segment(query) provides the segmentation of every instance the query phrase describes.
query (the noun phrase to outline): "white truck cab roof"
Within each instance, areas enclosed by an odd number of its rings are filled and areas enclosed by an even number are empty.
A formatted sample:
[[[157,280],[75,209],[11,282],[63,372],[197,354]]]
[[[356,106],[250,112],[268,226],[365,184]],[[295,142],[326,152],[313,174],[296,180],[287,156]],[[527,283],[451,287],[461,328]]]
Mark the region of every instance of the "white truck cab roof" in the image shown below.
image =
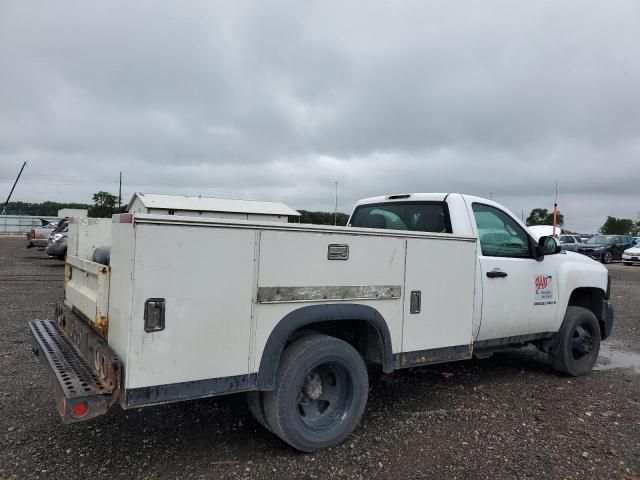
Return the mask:
[[[372,204],[396,201],[442,201],[450,194],[444,193],[402,193],[400,194],[393,194],[382,196],[371,197],[359,200],[356,204],[356,206],[367,204]]]

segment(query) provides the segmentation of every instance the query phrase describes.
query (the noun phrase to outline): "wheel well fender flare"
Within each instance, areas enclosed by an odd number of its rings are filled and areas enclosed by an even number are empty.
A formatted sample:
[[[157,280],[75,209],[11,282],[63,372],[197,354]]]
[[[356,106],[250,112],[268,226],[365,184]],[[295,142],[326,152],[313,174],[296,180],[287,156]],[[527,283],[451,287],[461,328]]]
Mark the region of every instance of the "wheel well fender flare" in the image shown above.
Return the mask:
[[[391,338],[388,326],[383,316],[374,308],[366,305],[352,304],[326,304],[301,307],[285,315],[275,326],[268,338],[261,356],[257,379],[257,389],[262,390],[273,390],[281,355],[291,335],[304,326],[325,322],[342,320],[347,321],[352,320],[364,321],[371,325],[377,333],[382,352],[382,365],[385,372],[392,372],[394,363]]]
[[[610,305],[607,300],[607,292],[597,287],[575,287],[572,291],[565,307],[565,315],[568,308],[572,306],[577,306],[585,308],[589,310],[595,315],[601,330],[601,338],[604,340],[610,335],[612,326],[611,320],[608,317],[612,314],[610,310]],[[564,318],[561,327],[564,325]]]

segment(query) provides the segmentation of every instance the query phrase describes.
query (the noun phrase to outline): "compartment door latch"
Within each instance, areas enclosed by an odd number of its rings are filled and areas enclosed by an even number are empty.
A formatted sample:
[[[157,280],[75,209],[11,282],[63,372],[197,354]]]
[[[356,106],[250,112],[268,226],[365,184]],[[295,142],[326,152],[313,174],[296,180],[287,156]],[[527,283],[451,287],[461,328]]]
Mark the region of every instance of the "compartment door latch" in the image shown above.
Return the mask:
[[[144,328],[145,332],[155,332],[164,330],[165,326],[165,310],[166,304],[164,298],[150,298],[145,301],[144,318]]]

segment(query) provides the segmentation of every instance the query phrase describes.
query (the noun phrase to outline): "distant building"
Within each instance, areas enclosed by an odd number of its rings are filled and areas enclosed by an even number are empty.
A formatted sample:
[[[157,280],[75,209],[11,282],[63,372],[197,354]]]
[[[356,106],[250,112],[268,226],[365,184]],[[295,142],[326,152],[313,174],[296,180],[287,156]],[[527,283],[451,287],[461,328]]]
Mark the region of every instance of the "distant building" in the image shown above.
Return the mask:
[[[288,222],[291,216],[296,219],[300,217],[300,213],[282,203],[245,200],[237,200],[195,196],[171,195],[135,192],[126,210],[131,213],[143,213],[167,215],[196,216],[215,218],[267,221]]]

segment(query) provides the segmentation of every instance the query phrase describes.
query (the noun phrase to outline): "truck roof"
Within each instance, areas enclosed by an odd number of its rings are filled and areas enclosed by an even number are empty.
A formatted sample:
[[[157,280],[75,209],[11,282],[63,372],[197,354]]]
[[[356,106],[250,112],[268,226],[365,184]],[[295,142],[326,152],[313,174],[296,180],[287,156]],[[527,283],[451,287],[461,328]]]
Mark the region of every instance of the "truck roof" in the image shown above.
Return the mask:
[[[382,203],[392,201],[443,201],[445,197],[450,194],[444,193],[402,193],[398,194],[393,194],[382,196],[371,197],[359,200],[355,205]]]

